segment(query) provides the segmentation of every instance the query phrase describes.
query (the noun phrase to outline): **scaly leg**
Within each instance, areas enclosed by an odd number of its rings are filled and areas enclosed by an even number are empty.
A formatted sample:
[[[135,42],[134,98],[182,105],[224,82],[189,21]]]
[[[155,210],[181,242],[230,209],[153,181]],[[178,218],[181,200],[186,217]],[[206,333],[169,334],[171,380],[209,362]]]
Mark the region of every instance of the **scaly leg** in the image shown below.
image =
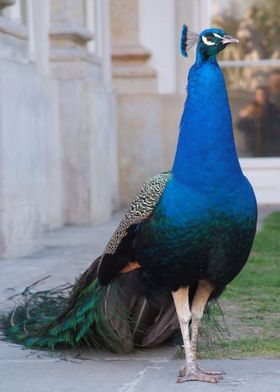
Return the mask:
[[[189,287],[185,288],[179,288],[176,292],[172,292],[173,298],[175,305],[176,311],[178,318],[183,339],[185,352],[186,360],[185,368],[191,371],[195,371],[195,367],[193,355],[191,348],[191,343],[189,335],[189,325],[191,318],[191,312],[189,306]],[[180,373],[179,376],[180,378]]]
[[[197,345],[198,331],[201,319],[206,305],[209,297],[214,288],[208,281],[204,280],[199,282],[193,301],[191,310],[192,316],[192,347],[194,355],[196,361],[196,349]],[[209,371],[199,369],[197,364],[197,368],[204,373],[211,375],[221,376],[225,373],[222,371]]]
[[[181,383],[187,381],[201,381],[215,383],[221,379],[220,372],[219,375],[208,372],[204,372],[197,367],[196,356],[196,350],[198,331],[199,322],[203,314],[204,309],[210,295],[213,290],[213,286],[206,281],[201,281],[198,285],[197,291],[196,291],[192,306],[192,311],[189,309],[188,288],[181,288],[172,293],[182,333],[185,348],[186,362],[185,366],[180,370],[177,382]],[[192,316],[192,338],[190,341],[189,332],[189,323]]]

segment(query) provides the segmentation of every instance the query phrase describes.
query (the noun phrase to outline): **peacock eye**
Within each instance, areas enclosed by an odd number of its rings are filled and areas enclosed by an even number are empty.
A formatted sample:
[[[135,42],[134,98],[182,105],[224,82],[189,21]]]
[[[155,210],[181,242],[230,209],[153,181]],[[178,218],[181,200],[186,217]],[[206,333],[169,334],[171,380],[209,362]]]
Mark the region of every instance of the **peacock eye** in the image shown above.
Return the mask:
[[[216,45],[215,43],[214,36],[202,36],[202,41],[205,45],[210,46]]]

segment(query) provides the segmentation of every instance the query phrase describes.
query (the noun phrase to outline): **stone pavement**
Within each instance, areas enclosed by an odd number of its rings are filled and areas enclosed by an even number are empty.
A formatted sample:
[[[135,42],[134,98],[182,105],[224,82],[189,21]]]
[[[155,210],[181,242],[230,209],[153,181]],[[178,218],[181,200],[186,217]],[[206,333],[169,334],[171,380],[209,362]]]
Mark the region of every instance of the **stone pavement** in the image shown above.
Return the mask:
[[[87,352],[78,357],[72,352],[65,354],[28,350],[6,342],[0,342],[0,392],[107,392],[178,391],[197,391],[276,392],[280,392],[280,360],[274,359],[208,360],[202,361],[202,367],[212,369],[222,369],[227,372],[223,381],[216,385],[193,382],[182,384],[175,384],[176,375],[183,360],[174,359],[174,348],[166,346],[151,350],[140,350],[125,356],[120,356],[109,353],[99,352]],[[8,309],[13,303],[7,299],[13,295],[22,291],[25,287],[42,278],[51,274],[50,278],[41,283],[39,288],[51,288],[63,283],[68,283],[73,281],[103,249],[113,230],[120,218],[120,214],[116,214],[110,222],[93,227],[67,227],[44,234],[38,249],[31,254],[15,259],[0,261],[0,310]]]

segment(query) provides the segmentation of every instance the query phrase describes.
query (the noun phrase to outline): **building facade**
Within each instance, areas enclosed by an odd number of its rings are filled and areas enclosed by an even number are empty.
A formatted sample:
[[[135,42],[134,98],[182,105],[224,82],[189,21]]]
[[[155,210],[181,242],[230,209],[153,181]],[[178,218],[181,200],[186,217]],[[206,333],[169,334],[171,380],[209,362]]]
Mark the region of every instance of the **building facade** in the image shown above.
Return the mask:
[[[195,55],[194,49],[187,60],[180,57],[178,49],[181,26],[186,23],[197,32],[211,24],[211,1],[207,0],[0,0],[0,257],[8,257],[30,251],[35,247],[42,232],[68,224],[94,224],[109,219],[113,211],[128,204],[140,185],[150,176],[170,168],[175,150],[182,107],[185,98],[186,76]],[[245,159],[241,161],[246,173],[256,186],[259,203],[280,203],[280,158]]]
[[[42,231],[56,228],[66,224],[88,224],[97,223],[109,218],[113,210],[119,206],[115,100],[111,82],[110,38],[109,27],[109,1],[44,1],[22,0],[12,1],[0,0],[0,184],[0,255],[5,256],[26,252],[35,247]]]

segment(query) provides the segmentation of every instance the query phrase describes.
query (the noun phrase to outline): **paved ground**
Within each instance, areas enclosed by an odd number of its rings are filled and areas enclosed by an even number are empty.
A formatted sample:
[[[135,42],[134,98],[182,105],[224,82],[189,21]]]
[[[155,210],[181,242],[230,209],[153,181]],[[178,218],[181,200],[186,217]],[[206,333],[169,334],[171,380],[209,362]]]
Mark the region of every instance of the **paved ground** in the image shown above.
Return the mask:
[[[276,392],[280,392],[280,360],[264,359],[244,360],[222,360],[202,361],[202,367],[212,369],[222,369],[227,372],[223,381],[216,385],[197,383],[192,382],[180,385],[175,383],[176,375],[182,361],[174,358],[172,347],[163,347],[151,350],[142,350],[126,356],[120,356],[100,352],[84,353],[82,358],[75,358],[75,354],[70,352],[65,355],[27,350],[12,344],[0,342],[0,392],[107,392],[174,391],[197,391]],[[33,282],[50,274],[52,276],[39,287],[50,288],[66,282],[72,282],[103,249],[119,219],[119,214],[116,214],[113,220],[108,223],[93,227],[68,227],[45,234],[37,251],[27,256],[11,260],[1,260],[0,265],[0,310],[6,309],[12,304],[7,298],[20,292]]]

